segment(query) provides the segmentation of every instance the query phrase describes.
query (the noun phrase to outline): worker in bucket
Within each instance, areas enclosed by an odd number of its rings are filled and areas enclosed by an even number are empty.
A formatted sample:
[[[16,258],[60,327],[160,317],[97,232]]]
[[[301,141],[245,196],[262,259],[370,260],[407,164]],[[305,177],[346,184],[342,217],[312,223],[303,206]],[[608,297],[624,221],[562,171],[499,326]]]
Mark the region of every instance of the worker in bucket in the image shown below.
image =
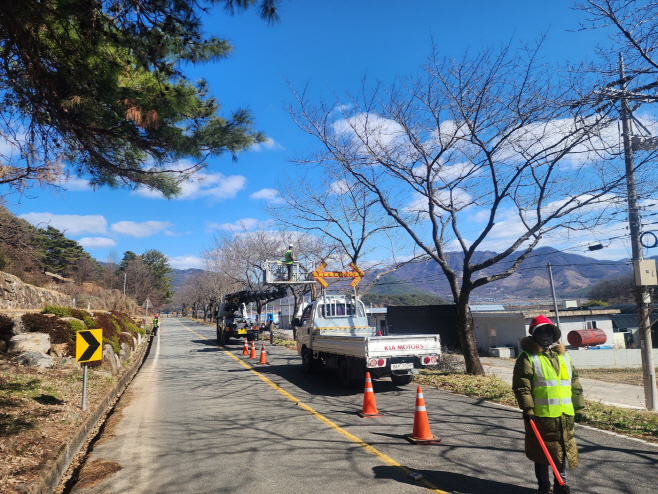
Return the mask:
[[[294,245],[290,244],[288,249],[285,253],[285,259],[284,261],[287,266],[288,274],[287,281],[293,281],[293,267],[295,259],[293,251],[293,246]]]
[[[527,457],[534,462],[539,494],[551,494],[551,485],[549,475],[549,462],[531,425],[533,420],[564,483],[560,485],[556,477],[554,484],[553,494],[568,494],[572,492],[567,484],[566,466],[573,470],[578,465],[578,455],[574,431],[574,422],[580,422],[581,416],[580,411],[585,404],[582,387],[578,379],[578,375],[565,348],[564,343],[560,342],[561,332],[547,317],[540,315],[532,320],[529,327],[530,336],[522,338],[520,343],[523,351],[516,360],[513,376],[513,389],[519,406],[523,411],[525,430],[525,452]]]

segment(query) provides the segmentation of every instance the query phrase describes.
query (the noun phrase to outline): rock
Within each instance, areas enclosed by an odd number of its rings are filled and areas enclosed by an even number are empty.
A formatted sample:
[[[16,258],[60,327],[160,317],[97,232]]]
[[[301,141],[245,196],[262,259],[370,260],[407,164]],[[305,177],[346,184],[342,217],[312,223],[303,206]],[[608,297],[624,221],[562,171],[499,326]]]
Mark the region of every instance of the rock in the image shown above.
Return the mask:
[[[132,338],[133,340],[133,349],[136,349],[138,344],[137,340],[138,339],[134,337]]]
[[[70,321],[74,320],[75,321],[82,322],[83,324],[83,321],[79,319],[72,317],[68,317],[68,316],[66,317],[61,317],[60,320],[65,321]]]
[[[120,349],[120,360],[123,362],[127,362],[129,359],[131,354],[131,350],[129,345],[125,343],[121,343]]]
[[[71,358],[65,357],[61,359],[59,363],[60,367],[66,368],[68,367],[80,369],[80,365],[76,362],[74,358]]]
[[[50,354],[51,356],[62,357],[66,357],[68,354],[68,346],[65,342],[61,344],[52,344],[50,350]]]
[[[0,340],[0,352],[4,352],[6,350],[7,346],[7,344],[5,340]]]
[[[141,334],[138,334],[137,337],[138,341],[138,345],[141,345],[142,341],[142,337]]]
[[[116,361],[116,355],[111,345],[106,343],[103,348],[102,368],[109,370],[113,374],[117,374],[118,368]]]
[[[25,366],[31,367],[35,367],[43,369],[50,368],[54,366],[54,359],[50,356],[42,352],[36,351],[28,351],[20,354],[17,358],[18,363]]]
[[[40,310],[47,305],[66,306],[71,306],[73,301],[72,297],[56,291],[45,288],[38,287],[24,283],[17,277],[8,273],[0,272],[0,309],[4,310],[11,309],[15,310],[34,309]]]
[[[125,339],[129,339],[130,340],[129,343],[127,343],[132,352],[132,349],[133,351],[135,347],[133,345],[131,348],[132,342],[131,344],[132,337],[131,333],[126,332],[122,332],[121,335],[123,335]]]
[[[13,323],[13,327],[12,331],[13,335],[17,335],[25,333],[26,331],[21,317],[16,317],[12,319]]]
[[[115,363],[117,367],[117,372],[119,372],[120,371],[122,366],[121,363],[119,356],[115,354],[113,354],[113,357],[115,361]]]
[[[51,344],[49,335],[41,333],[26,333],[11,337],[8,348],[8,353],[20,353],[32,351],[37,352],[46,353],[50,350]]]

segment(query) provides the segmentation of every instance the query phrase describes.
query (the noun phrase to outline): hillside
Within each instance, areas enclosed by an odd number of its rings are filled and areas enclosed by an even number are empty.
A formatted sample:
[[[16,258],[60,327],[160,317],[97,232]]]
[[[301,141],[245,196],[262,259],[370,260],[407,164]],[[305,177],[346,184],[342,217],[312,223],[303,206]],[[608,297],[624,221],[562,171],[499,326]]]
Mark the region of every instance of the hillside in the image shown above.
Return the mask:
[[[588,289],[597,281],[629,271],[631,268],[627,261],[601,261],[583,255],[561,252],[549,247],[544,247],[535,250],[512,276],[484,286],[475,290],[473,301],[492,301],[501,302],[506,300],[537,299],[545,299],[550,297],[550,285],[546,264],[551,263],[558,298],[585,296]],[[425,292],[429,292],[448,299],[452,299],[448,283],[438,264],[432,261],[401,266],[395,273],[395,278],[415,289]],[[516,258],[515,256],[497,266],[483,271],[483,275],[493,274],[512,264]],[[463,262],[463,256],[454,252],[449,258],[449,263],[452,268],[458,270]],[[493,255],[493,252],[476,253],[474,262],[478,262]]]
[[[174,291],[179,289],[187,279],[194,275],[198,273],[203,272],[203,270],[195,268],[189,268],[184,270],[178,269],[173,269],[172,272],[173,276],[172,283],[172,288]]]

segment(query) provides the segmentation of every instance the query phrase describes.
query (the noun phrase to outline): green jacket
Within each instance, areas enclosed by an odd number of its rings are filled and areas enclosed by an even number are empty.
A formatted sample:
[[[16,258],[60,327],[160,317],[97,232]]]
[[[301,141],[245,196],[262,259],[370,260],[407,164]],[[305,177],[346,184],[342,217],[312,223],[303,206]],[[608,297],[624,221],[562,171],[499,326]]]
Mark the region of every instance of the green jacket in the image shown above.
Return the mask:
[[[535,417],[535,423],[558,469],[562,469],[566,455],[570,469],[578,465],[578,453],[575,440],[574,425],[574,416],[563,415],[555,418],[545,417]],[[532,396],[532,384],[534,369],[531,361],[525,353],[521,353],[515,363],[512,387],[520,408],[525,411],[535,408]],[[549,464],[530,425],[525,423],[525,451],[528,458],[536,463]],[[572,364],[572,401],[576,413],[585,406],[582,386],[579,381],[577,372]],[[550,360],[557,373],[559,369],[558,355],[564,354],[566,350],[564,344],[560,343],[542,353]],[[541,348],[532,337],[526,337],[521,340],[521,348],[532,355],[542,352]]]

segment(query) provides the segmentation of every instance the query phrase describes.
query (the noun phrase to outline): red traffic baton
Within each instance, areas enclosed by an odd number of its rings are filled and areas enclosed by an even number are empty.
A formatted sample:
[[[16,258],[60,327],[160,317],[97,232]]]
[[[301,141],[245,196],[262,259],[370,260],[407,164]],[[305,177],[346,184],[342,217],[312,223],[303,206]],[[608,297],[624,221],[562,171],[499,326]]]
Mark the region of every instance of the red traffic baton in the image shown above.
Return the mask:
[[[558,481],[559,485],[564,485],[564,482],[561,477],[544,442],[541,437],[539,432],[535,424],[534,419],[530,418],[530,423],[534,432],[543,451],[551,466],[555,476]]]

